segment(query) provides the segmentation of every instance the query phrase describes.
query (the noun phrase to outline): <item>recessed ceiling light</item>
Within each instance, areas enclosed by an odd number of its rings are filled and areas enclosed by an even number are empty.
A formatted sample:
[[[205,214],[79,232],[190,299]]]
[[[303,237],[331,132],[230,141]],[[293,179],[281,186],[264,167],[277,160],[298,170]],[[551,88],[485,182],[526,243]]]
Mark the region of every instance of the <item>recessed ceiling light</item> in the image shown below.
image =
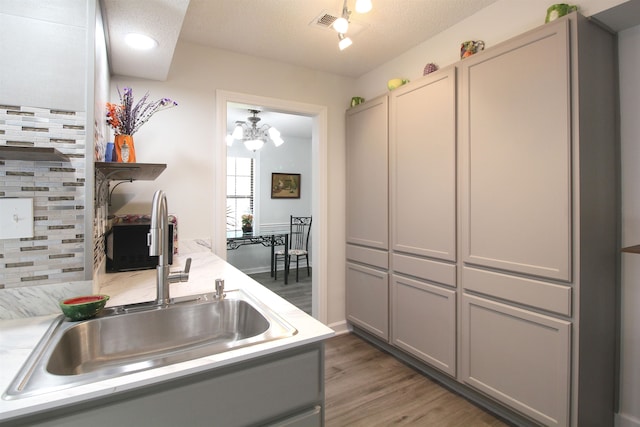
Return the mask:
[[[136,33],[130,33],[125,36],[125,41],[127,45],[135,49],[144,50],[148,50],[153,48],[158,45],[157,41],[150,37],[142,34]]]

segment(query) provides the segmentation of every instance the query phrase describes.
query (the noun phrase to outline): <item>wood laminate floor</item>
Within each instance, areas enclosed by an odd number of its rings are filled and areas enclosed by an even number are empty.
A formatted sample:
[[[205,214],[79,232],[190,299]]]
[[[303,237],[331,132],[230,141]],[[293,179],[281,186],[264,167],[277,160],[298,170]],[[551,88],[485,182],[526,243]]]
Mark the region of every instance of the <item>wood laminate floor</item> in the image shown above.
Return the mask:
[[[312,277],[307,274],[306,268],[300,268],[299,275],[299,282],[295,280],[296,273],[295,268],[292,268],[289,274],[288,284],[284,285],[284,273],[279,271],[277,280],[270,276],[270,272],[251,274],[249,276],[280,296],[310,315],[312,314]]]
[[[325,415],[326,427],[366,426],[419,426],[444,427],[507,426],[504,422],[426,377],[422,374],[353,334],[345,334],[326,340],[325,371],[325,398],[326,404]]]

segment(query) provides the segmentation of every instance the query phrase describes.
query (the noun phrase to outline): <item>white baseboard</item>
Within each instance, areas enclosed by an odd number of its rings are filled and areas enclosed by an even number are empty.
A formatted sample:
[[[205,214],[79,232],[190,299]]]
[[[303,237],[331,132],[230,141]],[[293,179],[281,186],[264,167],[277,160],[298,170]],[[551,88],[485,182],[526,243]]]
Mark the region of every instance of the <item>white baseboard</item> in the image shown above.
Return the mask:
[[[630,415],[621,414],[616,412],[615,417],[615,427],[640,427],[640,419],[634,417]]]
[[[341,321],[329,324],[327,326],[333,329],[336,334],[337,335],[341,335],[350,332],[350,330],[348,327],[346,320]]]

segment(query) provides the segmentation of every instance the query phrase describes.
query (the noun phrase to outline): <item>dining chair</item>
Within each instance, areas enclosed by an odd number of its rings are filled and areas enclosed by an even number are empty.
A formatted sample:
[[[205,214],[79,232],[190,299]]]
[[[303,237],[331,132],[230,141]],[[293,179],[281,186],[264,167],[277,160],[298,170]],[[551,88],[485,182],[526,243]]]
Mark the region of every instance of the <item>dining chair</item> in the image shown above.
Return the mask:
[[[289,242],[288,259],[285,259],[285,253],[284,249],[278,250],[274,252],[275,260],[275,266],[274,279],[277,280],[277,264],[280,256],[286,264],[288,272],[292,257],[295,257],[296,263],[296,281],[299,281],[299,262],[302,257],[306,260],[307,273],[310,277],[309,251],[308,249],[312,218],[311,216],[307,217],[300,217],[290,216],[290,227]]]

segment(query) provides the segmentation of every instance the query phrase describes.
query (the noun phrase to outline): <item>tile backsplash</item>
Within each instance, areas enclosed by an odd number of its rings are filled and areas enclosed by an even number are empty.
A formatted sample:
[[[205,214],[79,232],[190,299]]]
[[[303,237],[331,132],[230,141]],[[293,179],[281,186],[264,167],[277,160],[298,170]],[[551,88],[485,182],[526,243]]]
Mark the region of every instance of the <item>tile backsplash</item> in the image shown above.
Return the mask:
[[[67,111],[19,106],[0,105],[0,145],[26,147],[54,147],[69,157],[69,161],[44,161],[0,160],[0,197],[33,198],[34,218],[34,238],[0,239],[0,289],[84,280],[85,208],[90,201],[85,200],[86,136],[86,113],[81,111]]]

